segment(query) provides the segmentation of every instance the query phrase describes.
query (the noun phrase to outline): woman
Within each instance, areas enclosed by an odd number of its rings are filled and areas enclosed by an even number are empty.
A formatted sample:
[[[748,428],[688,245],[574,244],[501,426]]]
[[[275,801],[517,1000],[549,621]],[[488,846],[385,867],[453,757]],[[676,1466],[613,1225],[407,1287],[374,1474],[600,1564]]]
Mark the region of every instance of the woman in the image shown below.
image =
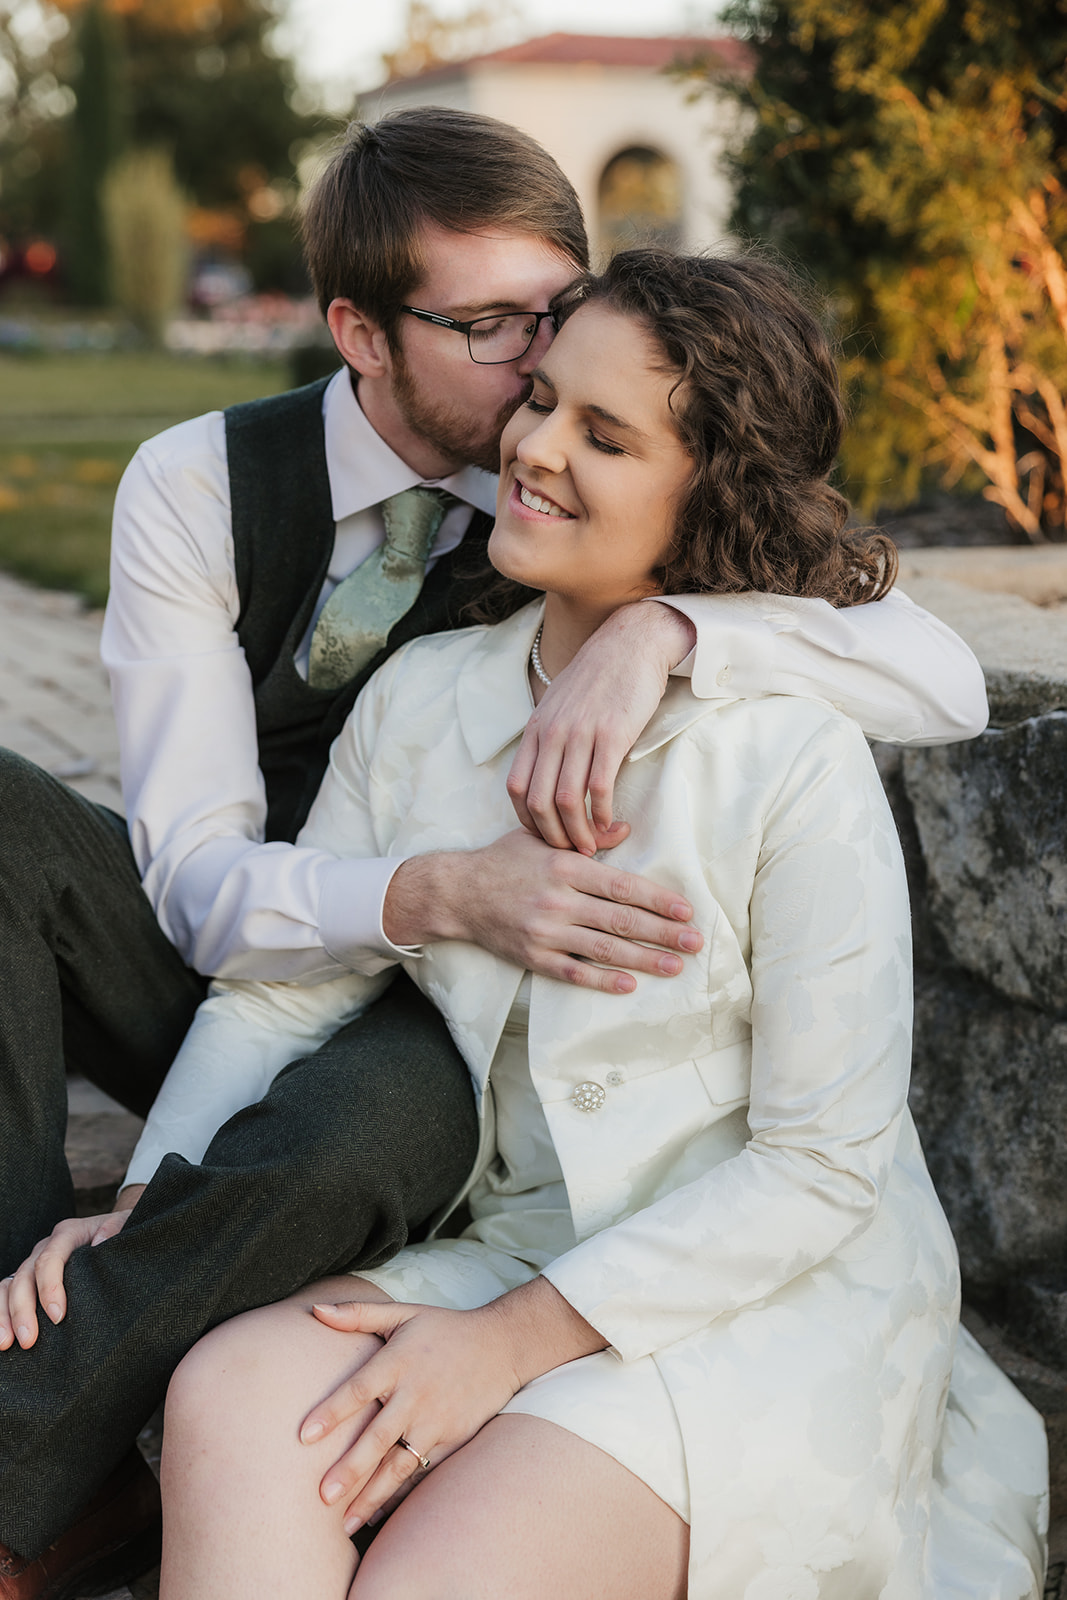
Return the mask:
[[[906,1110],[910,1012],[909,908],[894,828],[860,730],[826,705],[792,700],[701,704],[676,684],[634,751],[618,795],[630,831],[612,861],[678,889],[706,940],[672,984],[581,988],[527,976],[470,945],[443,941],[404,963],[445,1016],[474,1076],[482,1113],[481,1154],[465,1195],[472,1221],[460,1236],[413,1246],[357,1280],[336,1278],[214,1330],[182,1364],[168,1398],[163,1479],[166,1515],[162,1600],[256,1597],[421,1600],[556,1596],[587,1600],[886,1600],[955,1594],[1018,1600],[1040,1593],[1045,1470],[1041,1421],[965,1334],[959,1333],[956,1257]],[[570,294],[530,398],[507,428],[492,561],[511,583],[503,610],[535,590],[546,596],[496,626],[418,640],[381,669],[340,738],[305,837],[340,854],[404,854],[489,843],[508,827],[507,765],[533,701],[609,612],[646,593],[760,589],[856,602],[884,592],[892,556],[882,541],[843,534],[845,503],[826,483],[842,425],[832,358],[816,324],[769,265],[628,252]],[[234,1050],[260,1051],[268,1074],[349,1018],[385,981],[347,977],[313,990],[234,984],[202,1010],[188,1048],[209,1066]],[[350,1534],[392,1510],[359,1566]]]

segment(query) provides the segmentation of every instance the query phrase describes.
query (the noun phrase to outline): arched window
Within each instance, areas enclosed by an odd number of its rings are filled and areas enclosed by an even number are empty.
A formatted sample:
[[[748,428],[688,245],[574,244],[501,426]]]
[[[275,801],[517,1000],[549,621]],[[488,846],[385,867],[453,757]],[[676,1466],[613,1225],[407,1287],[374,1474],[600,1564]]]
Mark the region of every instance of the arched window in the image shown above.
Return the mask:
[[[656,243],[671,248],[679,248],[682,240],[682,180],[677,164],[652,148],[634,146],[621,151],[605,167],[598,187],[599,245],[605,255],[634,243]]]

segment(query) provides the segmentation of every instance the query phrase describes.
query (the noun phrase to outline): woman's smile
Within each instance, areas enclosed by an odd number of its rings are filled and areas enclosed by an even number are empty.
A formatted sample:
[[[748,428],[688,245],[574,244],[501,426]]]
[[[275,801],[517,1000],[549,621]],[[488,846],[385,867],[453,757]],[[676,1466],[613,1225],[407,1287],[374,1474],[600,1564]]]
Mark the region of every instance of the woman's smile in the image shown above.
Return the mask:
[[[535,491],[516,479],[517,498],[521,506],[533,512],[557,518],[572,519],[575,515],[539,491]]]

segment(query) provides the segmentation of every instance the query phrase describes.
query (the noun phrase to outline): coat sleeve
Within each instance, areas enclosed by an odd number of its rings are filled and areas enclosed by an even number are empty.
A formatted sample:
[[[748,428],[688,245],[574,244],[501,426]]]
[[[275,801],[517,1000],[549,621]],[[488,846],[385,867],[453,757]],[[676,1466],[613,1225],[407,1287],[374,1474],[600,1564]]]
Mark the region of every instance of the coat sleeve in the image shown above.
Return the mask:
[[[219,981],[213,984],[162,1085],[135,1150],[124,1183],[148,1183],[166,1153],[177,1152],[193,1163],[201,1160],[216,1131],[235,1113],[263,1097],[277,1073],[291,1062],[314,1052],[332,1035],[367,1008],[387,987],[392,973],[369,976],[346,972],[312,987],[289,982]],[[380,854],[372,803],[372,757],[383,711],[402,653],[398,651],[365,688],[333,748],[327,774],[298,842],[327,853],[341,868],[349,863],[341,858]]]
[[[742,1152],[636,1214],[583,1242],[549,1266],[544,1274],[626,1360],[684,1338],[721,1314],[755,1302],[821,1262],[861,1232],[876,1212],[892,1163],[908,1088],[911,1014],[910,922],[905,876],[893,822],[862,736],[845,718],[833,718],[810,738],[767,808],[751,900],[752,1064],[748,1143]]]

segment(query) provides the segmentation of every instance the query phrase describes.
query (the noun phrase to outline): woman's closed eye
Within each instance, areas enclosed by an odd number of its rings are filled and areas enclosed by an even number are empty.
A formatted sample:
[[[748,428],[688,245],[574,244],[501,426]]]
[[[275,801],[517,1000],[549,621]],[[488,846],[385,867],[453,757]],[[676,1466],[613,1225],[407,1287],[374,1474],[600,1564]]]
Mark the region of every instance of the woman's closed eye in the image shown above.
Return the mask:
[[[587,442],[595,448],[603,453],[614,456],[620,456],[627,453],[624,449],[597,435],[590,429],[586,433]]]
[[[600,436],[591,429],[586,430],[586,440],[595,449],[605,454],[617,456],[626,454],[623,448]],[[525,402],[525,407],[536,415],[543,416],[551,415],[555,408],[555,404],[542,401],[531,395]]]

